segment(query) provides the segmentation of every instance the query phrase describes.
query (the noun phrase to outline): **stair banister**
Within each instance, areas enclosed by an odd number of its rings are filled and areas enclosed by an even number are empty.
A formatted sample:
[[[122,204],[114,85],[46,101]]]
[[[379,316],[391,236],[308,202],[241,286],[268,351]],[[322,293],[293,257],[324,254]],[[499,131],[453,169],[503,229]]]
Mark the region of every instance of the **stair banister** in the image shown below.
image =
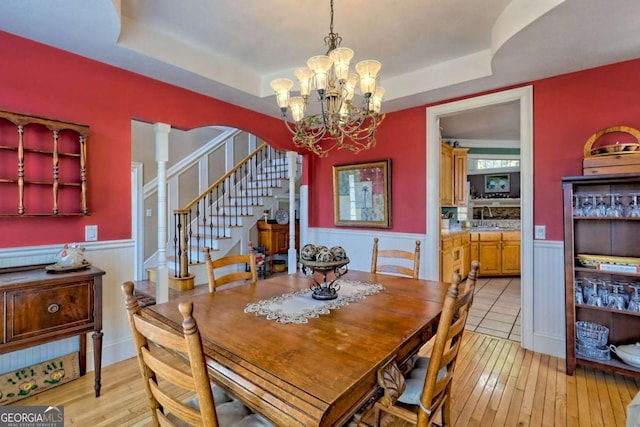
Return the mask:
[[[270,174],[264,180],[260,180],[256,191],[249,191],[248,182],[263,172],[265,165],[268,161],[272,163],[279,159],[285,159],[285,153],[273,150],[265,143],[252,152],[224,175],[211,185],[201,194],[183,208],[174,210],[175,229],[174,238],[174,255],[179,261],[174,277],[179,280],[194,280],[189,271],[189,265],[195,262],[200,262],[200,256],[204,249],[204,243],[208,238],[213,238],[215,230],[217,239],[226,236],[226,227],[238,226],[240,217],[249,214],[250,207],[258,205],[261,197],[265,197],[269,195],[270,188],[286,176]],[[195,260],[192,259],[191,242],[194,238],[196,242]],[[204,231],[198,230],[201,225]],[[194,224],[196,229],[194,233]]]

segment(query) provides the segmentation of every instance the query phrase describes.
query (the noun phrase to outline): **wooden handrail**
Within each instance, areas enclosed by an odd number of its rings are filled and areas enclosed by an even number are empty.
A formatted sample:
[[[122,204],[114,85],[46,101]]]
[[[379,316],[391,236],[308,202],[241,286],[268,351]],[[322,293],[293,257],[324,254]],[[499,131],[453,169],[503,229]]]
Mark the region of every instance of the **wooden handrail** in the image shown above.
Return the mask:
[[[210,192],[231,176],[234,172],[238,170],[247,163],[259,152],[269,146],[265,142],[263,144],[243,159],[235,166],[229,171],[206,189],[203,193],[198,196],[192,201],[185,206],[182,210],[187,211],[191,209],[197,203],[201,200]]]
[[[189,265],[199,263],[201,253],[210,240],[228,237],[229,228],[242,225],[240,217],[254,214],[252,208],[259,205],[261,198],[271,196],[271,188],[278,186],[279,181],[287,176],[280,171],[271,171],[266,168],[273,164],[278,164],[277,159],[286,160],[284,152],[273,150],[265,143],[246,156],[235,166],[184,207],[174,210],[175,229],[174,236],[174,257],[179,260],[175,278],[190,278]],[[262,180],[255,179],[257,175],[266,175]]]

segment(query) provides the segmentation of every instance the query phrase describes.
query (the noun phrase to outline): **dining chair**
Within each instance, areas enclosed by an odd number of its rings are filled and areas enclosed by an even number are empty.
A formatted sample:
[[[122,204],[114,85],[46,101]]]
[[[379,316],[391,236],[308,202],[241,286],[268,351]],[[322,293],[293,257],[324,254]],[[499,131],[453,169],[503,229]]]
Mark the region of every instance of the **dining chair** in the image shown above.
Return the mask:
[[[374,240],[371,269],[371,273],[392,273],[416,279],[419,277],[420,255],[420,241],[416,239],[416,244],[414,252],[395,249],[390,249],[380,250],[378,247],[378,239],[377,236]],[[408,264],[412,264],[412,268],[407,267]],[[380,264],[381,261],[385,264]],[[405,265],[402,265],[403,261]]]
[[[257,281],[257,268],[255,255],[251,241],[248,243],[248,255],[230,255],[213,260],[211,254],[210,248],[205,247],[205,258],[207,269],[209,291],[213,292],[220,286],[236,282],[245,281],[255,284]],[[249,267],[247,272],[247,266]]]
[[[183,334],[163,328],[144,317],[134,292],[134,284],[129,281],[122,284],[122,290],[125,295],[125,303],[141,374],[143,379],[154,426],[211,426],[215,427],[236,426],[271,426],[272,424],[260,415],[253,413],[243,403],[227,394],[223,389],[210,383],[201,338],[196,321],[193,315],[193,305],[192,301],[180,303],[178,308],[183,318]],[[185,392],[193,396],[184,401]]]
[[[475,291],[476,284],[478,276],[479,268],[479,262],[475,259],[471,264],[470,270],[467,277],[463,291],[464,294],[470,290]]]
[[[394,358],[378,371],[377,376],[378,384],[383,388],[383,395],[374,405],[375,424],[380,427],[384,413],[400,418],[412,425],[424,427],[434,424],[434,415],[441,409],[441,426],[451,425],[450,403],[451,399],[451,387],[457,356],[460,348],[462,335],[465,328],[468,312],[473,300],[473,288],[465,292],[458,298],[461,278],[456,272],[446,295],[432,351],[430,357],[419,357],[414,360],[413,367],[405,376]]]

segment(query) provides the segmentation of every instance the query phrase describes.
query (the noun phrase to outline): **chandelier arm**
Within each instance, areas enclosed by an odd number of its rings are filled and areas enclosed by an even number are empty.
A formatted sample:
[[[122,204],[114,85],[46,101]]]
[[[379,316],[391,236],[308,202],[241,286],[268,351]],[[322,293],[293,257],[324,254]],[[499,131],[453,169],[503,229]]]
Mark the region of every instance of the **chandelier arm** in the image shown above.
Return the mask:
[[[285,124],[286,127],[291,134],[294,135],[296,134],[296,130],[293,128],[291,126],[289,122],[286,118],[286,116],[283,116],[283,120]]]

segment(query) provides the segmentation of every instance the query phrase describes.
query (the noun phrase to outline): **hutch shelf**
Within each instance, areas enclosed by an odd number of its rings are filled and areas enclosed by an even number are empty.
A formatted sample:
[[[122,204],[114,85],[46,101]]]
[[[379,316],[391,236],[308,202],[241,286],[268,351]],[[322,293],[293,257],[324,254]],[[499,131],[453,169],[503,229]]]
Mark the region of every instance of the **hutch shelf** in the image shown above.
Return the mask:
[[[577,365],[585,366],[640,378],[640,369],[622,362],[614,353],[610,352],[610,360],[601,360],[583,357],[576,350],[576,321],[594,322],[609,328],[607,344],[621,345],[640,342],[640,312],[630,311],[628,305],[635,292],[634,287],[640,283],[640,225],[640,174],[612,174],[608,175],[568,177],[563,178],[564,233],[565,255],[566,333],[566,372],[572,376]],[[607,288],[600,306],[591,304],[579,290],[581,285],[593,289]],[[614,289],[624,294],[625,303],[617,309],[610,296]],[[580,292],[576,297],[576,287]]]
[[[87,197],[86,144],[89,133],[88,126],[40,117],[0,110],[0,201],[0,216],[63,216],[88,215]]]

